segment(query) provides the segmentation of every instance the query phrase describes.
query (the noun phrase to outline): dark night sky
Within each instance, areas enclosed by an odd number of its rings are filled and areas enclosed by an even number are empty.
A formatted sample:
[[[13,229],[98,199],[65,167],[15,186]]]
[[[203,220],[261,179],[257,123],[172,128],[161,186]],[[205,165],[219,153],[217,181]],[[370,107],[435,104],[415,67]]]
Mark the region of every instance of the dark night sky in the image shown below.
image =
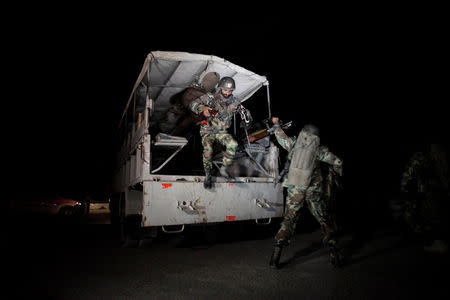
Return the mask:
[[[302,123],[311,122],[318,124],[323,132],[323,141],[347,162],[350,177],[371,169],[369,177],[378,178],[385,170],[379,170],[390,163],[390,178],[396,179],[397,161],[405,158],[411,144],[420,142],[425,137],[446,138],[442,88],[445,79],[440,74],[448,60],[443,54],[448,52],[443,40],[441,19],[398,11],[388,14],[334,15],[332,19],[320,13],[307,19],[290,10],[255,12],[246,18],[236,16],[225,23],[206,16],[198,17],[181,12],[171,19],[177,20],[188,19],[175,27],[166,16],[143,16],[139,10],[134,10],[135,20],[130,13],[104,10],[62,9],[56,13],[17,12],[17,17],[6,29],[3,60],[8,76],[6,108],[3,112],[7,139],[2,147],[7,148],[11,183],[20,189],[30,180],[36,186],[79,190],[102,189],[108,181],[111,169],[116,124],[147,54],[155,50],[183,51],[216,55],[269,78],[273,114]]]

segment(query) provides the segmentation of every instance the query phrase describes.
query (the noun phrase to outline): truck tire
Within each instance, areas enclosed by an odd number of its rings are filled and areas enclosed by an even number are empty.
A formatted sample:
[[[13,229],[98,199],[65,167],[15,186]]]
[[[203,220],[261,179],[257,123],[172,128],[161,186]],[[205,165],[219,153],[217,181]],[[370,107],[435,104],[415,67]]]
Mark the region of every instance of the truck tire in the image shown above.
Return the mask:
[[[122,214],[120,224],[120,241],[123,247],[137,247],[142,239],[142,233],[140,223],[141,216],[129,216],[125,217]]]

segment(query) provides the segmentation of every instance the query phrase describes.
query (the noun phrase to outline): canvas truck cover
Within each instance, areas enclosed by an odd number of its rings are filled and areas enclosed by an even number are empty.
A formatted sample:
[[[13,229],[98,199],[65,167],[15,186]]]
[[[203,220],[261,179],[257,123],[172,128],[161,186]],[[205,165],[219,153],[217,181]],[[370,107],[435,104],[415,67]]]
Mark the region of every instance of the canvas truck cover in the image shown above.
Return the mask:
[[[236,98],[243,102],[253,95],[258,89],[264,85],[268,85],[268,81],[265,76],[259,75],[219,57],[212,55],[207,55],[184,52],[158,51],[153,51],[148,54],[128,100],[123,114],[120,121],[122,123],[125,113],[133,98],[136,97],[137,103],[144,104],[147,98],[152,99],[152,108],[151,125],[162,121],[171,105],[169,101],[172,96],[180,92],[190,86],[195,80],[201,80],[206,73],[211,72],[217,72],[222,77],[228,76],[233,78],[236,82],[236,89],[233,93]]]

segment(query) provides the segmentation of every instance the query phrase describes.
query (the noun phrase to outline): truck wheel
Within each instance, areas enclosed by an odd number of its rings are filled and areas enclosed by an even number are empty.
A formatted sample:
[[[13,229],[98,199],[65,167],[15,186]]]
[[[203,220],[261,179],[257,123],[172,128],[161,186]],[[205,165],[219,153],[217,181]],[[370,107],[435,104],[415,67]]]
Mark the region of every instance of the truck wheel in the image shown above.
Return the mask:
[[[138,247],[141,239],[140,216],[136,217],[123,217],[122,215],[120,223],[120,241],[123,247]]]

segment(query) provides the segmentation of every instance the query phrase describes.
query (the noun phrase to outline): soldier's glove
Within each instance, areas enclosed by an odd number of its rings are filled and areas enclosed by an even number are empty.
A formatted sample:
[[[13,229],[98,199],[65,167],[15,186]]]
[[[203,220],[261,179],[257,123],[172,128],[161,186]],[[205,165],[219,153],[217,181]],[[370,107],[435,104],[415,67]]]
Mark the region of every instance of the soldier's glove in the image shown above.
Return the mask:
[[[210,108],[208,106],[204,106],[201,110],[202,112],[202,116],[207,117],[211,116],[210,115],[210,111],[209,113]]]
[[[332,165],[332,169],[340,176],[344,175],[343,174],[343,163],[341,159],[337,158],[336,158]]]
[[[279,123],[275,124],[270,128],[267,130],[267,133],[271,135],[274,134],[276,129],[280,127],[282,127],[278,124]]]

